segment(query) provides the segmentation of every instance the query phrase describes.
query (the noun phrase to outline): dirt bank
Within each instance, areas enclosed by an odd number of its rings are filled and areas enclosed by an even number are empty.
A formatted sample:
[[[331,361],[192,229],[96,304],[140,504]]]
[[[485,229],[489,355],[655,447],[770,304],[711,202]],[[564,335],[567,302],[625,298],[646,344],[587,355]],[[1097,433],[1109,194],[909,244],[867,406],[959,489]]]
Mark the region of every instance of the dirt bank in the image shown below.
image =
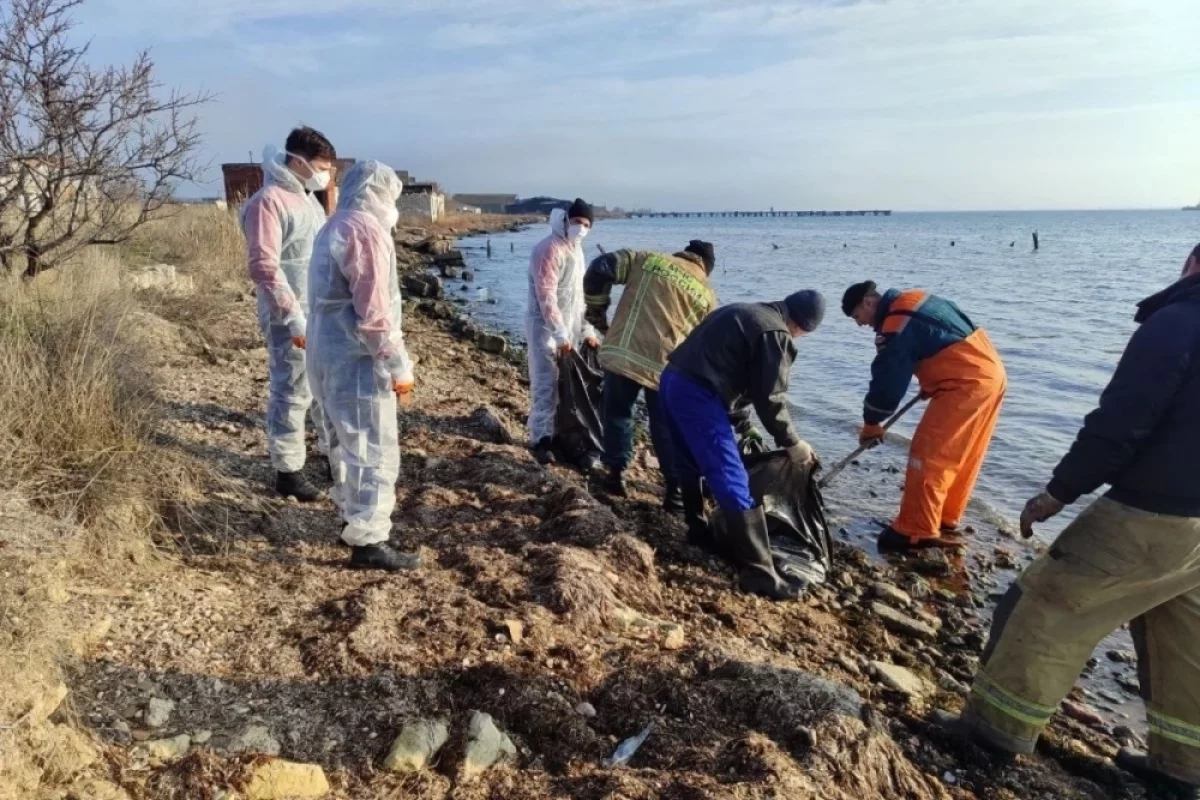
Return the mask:
[[[401,412],[403,462],[395,520],[399,539],[424,556],[425,567],[414,575],[388,576],[347,571],[332,505],[305,507],[271,498],[263,425],[266,361],[248,291],[229,291],[225,311],[202,340],[169,322],[159,369],[169,414],[159,439],[216,469],[206,500],[176,519],[159,564],[112,576],[102,592],[74,592],[62,602],[74,618],[107,622],[72,663],[69,700],[55,718],[74,721],[99,747],[104,778],[137,799],[254,797],[247,780],[266,752],[321,766],[338,798],[972,798],[1143,797],[1142,789],[1105,764],[1116,745],[1084,724],[1058,715],[1039,756],[1000,766],[970,745],[948,740],[921,722],[926,708],[955,706],[976,665],[984,631],[968,613],[969,595],[938,591],[947,564],[924,564],[928,579],[871,561],[850,544],[838,545],[836,579],[803,603],[773,604],[735,592],[733,571],[684,543],[680,521],[658,510],[657,476],[638,458],[630,498],[612,504],[593,494],[584,477],[561,468],[539,469],[522,446],[527,389],[520,367],[463,338],[451,304],[430,297],[406,316],[407,341],[419,360],[416,405]],[[401,776],[384,769],[384,760],[400,729],[417,720],[446,720],[450,740],[427,769]],[[472,711],[488,713],[516,747],[512,762],[471,774],[467,724]],[[651,725],[651,733],[626,767],[604,766],[619,743]],[[416,268],[428,257],[407,252],[402,260]]]

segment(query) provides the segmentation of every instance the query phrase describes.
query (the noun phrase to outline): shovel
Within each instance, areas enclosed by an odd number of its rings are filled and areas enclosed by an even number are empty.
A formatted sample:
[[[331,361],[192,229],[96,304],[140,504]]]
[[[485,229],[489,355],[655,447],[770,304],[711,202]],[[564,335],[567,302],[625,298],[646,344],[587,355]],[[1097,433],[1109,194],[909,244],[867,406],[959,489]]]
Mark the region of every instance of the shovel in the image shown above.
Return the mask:
[[[823,489],[851,463],[874,445],[869,443],[862,445],[838,463],[825,475],[818,482],[818,488]],[[923,398],[918,394],[902,407],[889,419],[883,425],[884,432],[891,428],[896,422],[916,405]]]

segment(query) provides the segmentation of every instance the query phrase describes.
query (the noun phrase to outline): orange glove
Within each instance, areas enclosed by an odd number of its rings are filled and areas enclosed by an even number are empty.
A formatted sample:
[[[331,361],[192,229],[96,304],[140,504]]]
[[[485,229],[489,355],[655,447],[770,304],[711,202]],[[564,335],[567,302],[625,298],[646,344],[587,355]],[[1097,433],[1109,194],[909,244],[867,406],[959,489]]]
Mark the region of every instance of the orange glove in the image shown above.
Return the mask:
[[[561,356],[565,356],[573,352],[574,348],[573,344],[571,342],[567,342],[558,347],[558,354]]]
[[[885,429],[881,425],[875,424],[864,424],[859,433],[859,439],[860,445],[864,445],[872,447],[876,446],[882,442],[886,433]]]
[[[399,404],[405,406],[412,404],[413,397],[414,381],[401,382],[393,380],[393,389],[397,395]]]
[[[585,344],[589,347],[593,349],[599,349],[600,345],[600,342],[598,338],[593,336],[594,337],[589,337],[585,340]]]
[[[294,346],[300,349],[306,349],[306,336],[292,336],[292,342]]]

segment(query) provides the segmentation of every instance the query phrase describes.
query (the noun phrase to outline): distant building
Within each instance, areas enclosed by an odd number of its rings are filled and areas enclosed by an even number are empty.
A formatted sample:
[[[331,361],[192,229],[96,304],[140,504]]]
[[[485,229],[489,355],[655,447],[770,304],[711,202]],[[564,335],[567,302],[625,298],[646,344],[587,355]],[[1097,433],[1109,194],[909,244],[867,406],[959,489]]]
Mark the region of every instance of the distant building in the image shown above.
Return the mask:
[[[261,164],[241,162],[222,164],[226,202],[232,206],[238,206],[262,188],[263,181]],[[340,184],[341,176],[355,163],[355,159],[343,159],[335,160],[334,173],[334,185]],[[336,198],[326,191],[314,193],[328,214],[332,213]],[[409,173],[400,173],[403,180]]]
[[[478,208],[484,213],[502,214],[507,212],[507,207],[517,202],[518,196],[514,194],[457,194],[452,197],[454,202],[461,205]]]
[[[397,202],[397,207],[402,218],[413,219],[424,221],[436,221],[445,215],[445,196],[438,184],[434,182],[425,182],[405,181],[402,193]]]

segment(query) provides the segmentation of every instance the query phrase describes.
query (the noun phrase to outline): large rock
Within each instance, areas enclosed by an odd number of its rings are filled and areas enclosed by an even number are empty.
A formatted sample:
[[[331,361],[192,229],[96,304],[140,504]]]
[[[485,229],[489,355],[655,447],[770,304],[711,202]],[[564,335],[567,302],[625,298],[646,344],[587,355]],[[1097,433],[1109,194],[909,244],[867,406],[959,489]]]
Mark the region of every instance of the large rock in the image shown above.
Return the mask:
[[[922,621],[917,620],[881,603],[876,602],[871,604],[871,610],[881,621],[888,630],[901,635],[909,636],[925,640],[936,640],[937,633],[936,629]]]
[[[247,800],[293,800],[301,798],[321,798],[330,792],[329,783],[321,767],[317,765],[296,763],[279,760],[272,760],[257,765],[252,772],[244,790]]]
[[[182,759],[187,753],[191,745],[191,738],[185,734],[168,739],[163,739],[145,742],[142,746],[152,761],[159,763],[170,763]]]
[[[126,281],[132,288],[140,290],[155,290],[168,294],[182,296],[191,295],[194,291],[194,281],[191,276],[179,275],[175,266],[167,264],[158,264],[148,266],[126,275]]]
[[[510,738],[497,727],[492,717],[485,713],[474,710],[470,719],[465,753],[462,769],[464,777],[476,775],[498,764],[510,763],[516,760],[517,750]]]
[[[441,279],[437,276],[418,273],[406,275],[403,280],[402,285],[405,292],[415,297],[434,299],[441,299],[444,295],[444,287]]]
[[[151,698],[148,702],[145,714],[145,722],[148,727],[155,728],[161,728],[167,724],[175,708],[175,703],[167,699],[157,698]]]
[[[446,719],[422,719],[410,723],[403,728],[395,740],[383,764],[386,769],[399,773],[408,773],[417,772],[429,766],[449,738],[449,725]]]
[[[493,334],[484,333],[477,336],[477,344],[479,348],[485,352],[497,355],[502,355],[506,353],[508,348],[508,343],[505,337]]]
[[[440,254],[434,255],[433,260],[434,264],[444,269],[452,267],[461,268],[465,266],[465,260],[462,251],[452,249]]]
[[[882,684],[909,697],[916,699],[922,699],[932,694],[933,688],[929,683],[906,668],[885,662],[874,661],[871,665],[873,672]]]
[[[254,725],[247,728],[235,741],[230,749],[237,752],[261,753],[267,755],[278,755],[281,750],[281,745],[272,735],[267,727],[259,725]]]
[[[912,605],[912,598],[905,592],[899,588],[893,585],[881,582],[877,582],[871,585],[872,596],[878,599],[898,607],[905,608]]]

